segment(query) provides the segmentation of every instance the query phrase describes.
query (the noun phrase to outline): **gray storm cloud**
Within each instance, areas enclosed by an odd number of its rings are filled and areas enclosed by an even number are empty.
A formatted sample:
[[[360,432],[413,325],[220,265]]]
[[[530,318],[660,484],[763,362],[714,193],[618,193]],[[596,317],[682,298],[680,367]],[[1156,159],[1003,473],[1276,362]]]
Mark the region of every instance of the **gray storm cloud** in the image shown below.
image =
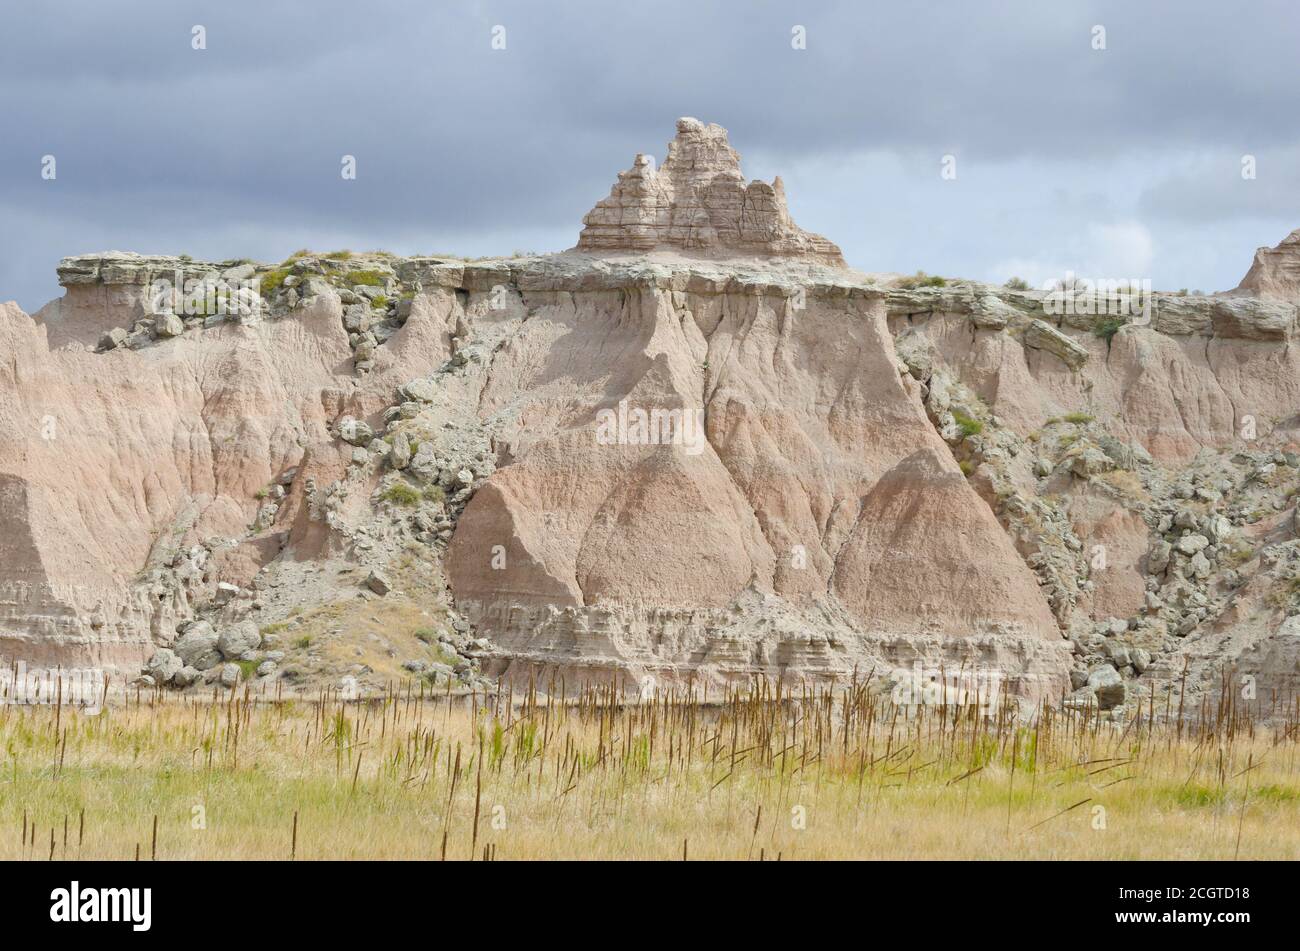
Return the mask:
[[[1300,46],[1300,16],[1293,4],[1130,3],[750,3],[669,0],[635,6],[596,1],[406,4],[210,4],[151,1],[111,5],[83,2],[14,6],[0,35],[0,241],[0,296],[33,309],[58,292],[53,267],[61,255],[110,248],[275,260],[302,246],[480,254],[562,249],[574,244],[582,216],[638,151],[661,154],[677,116],[689,114],[727,126],[751,176],[783,175],[796,221],[839,242],[851,264],[865,270],[914,270],[991,280],[1069,268],[1147,269],[1157,286],[1229,287],[1241,278],[1257,245],[1274,243],[1300,222],[1293,158],[1300,150],[1293,51]],[[357,156],[357,180],[340,179],[340,158]],[[1238,174],[1244,153],[1259,160],[1256,181]],[[943,155],[955,155],[957,179],[939,177]],[[56,156],[57,179],[40,177],[44,155]],[[195,24],[206,28],[207,50],[190,48]],[[506,49],[491,49],[491,30],[505,26]],[[806,28],[807,49],[792,49],[793,27]],[[1106,50],[1092,48],[1096,26],[1105,28]]]

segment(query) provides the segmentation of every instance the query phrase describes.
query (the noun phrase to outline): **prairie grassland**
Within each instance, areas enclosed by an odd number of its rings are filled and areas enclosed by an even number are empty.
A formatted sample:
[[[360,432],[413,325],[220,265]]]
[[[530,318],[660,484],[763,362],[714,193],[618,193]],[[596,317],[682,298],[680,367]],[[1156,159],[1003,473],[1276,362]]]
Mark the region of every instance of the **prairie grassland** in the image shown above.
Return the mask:
[[[1177,724],[1139,715],[1122,723],[1046,709],[1018,719],[1008,706],[982,717],[973,708],[932,706],[908,713],[859,684],[839,691],[783,691],[766,684],[721,696],[685,690],[630,704],[611,686],[540,695],[449,697],[409,684],[369,701],[347,702],[327,691],[312,699],[281,700],[235,691],[198,701],[157,692],[134,693],[92,716],[60,706],[0,706],[0,858],[217,859],[525,859],[1108,858],[1300,858],[1300,781],[1296,721],[1266,728],[1223,706]]]

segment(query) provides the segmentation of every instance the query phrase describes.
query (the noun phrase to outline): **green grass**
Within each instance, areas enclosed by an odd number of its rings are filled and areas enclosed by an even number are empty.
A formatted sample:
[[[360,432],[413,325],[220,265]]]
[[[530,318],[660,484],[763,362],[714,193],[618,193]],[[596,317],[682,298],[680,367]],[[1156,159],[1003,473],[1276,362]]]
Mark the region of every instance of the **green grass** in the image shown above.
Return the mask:
[[[351,259],[353,255],[352,251],[344,249],[328,253],[324,256],[327,260],[339,261],[346,261]]]
[[[958,410],[953,410],[953,417],[959,429],[964,437],[969,437],[983,432],[984,426],[983,422]]]
[[[398,481],[389,486],[381,495],[382,500],[406,507],[417,505],[421,499],[421,492],[404,481]]]
[[[445,493],[441,486],[434,484],[426,487],[423,491],[423,496],[427,501],[442,503],[445,499]]]
[[[897,286],[907,289],[911,289],[927,287],[944,287],[947,283],[943,277],[935,275],[928,275],[923,271],[917,271],[915,275],[900,280]]]
[[[1093,415],[1080,412],[1074,412],[1065,415],[1063,419],[1067,422],[1078,425],[1086,424],[1092,422],[1095,418]]]
[[[1127,322],[1125,319],[1116,317],[1109,317],[1098,322],[1094,327],[1093,331],[1094,335],[1103,339],[1109,344],[1115,335]]]
[[[262,274],[260,280],[260,295],[265,298],[274,296],[281,288],[285,280],[290,274],[290,269],[286,267],[281,267]]]
[[[1179,788],[1173,796],[1174,800],[1178,805],[1189,808],[1202,808],[1220,805],[1226,800],[1225,789],[1201,785],[1188,785]]]
[[[388,297],[384,295],[378,295],[371,300],[371,307],[374,309],[382,310],[386,308],[388,303]]]
[[[385,274],[375,270],[355,270],[346,272],[340,280],[350,286],[383,286],[385,282]]]
[[[365,703],[348,703],[335,688],[277,701],[278,682],[250,681],[236,691],[129,692],[92,717],[46,706],[0,704],[0,828],[28,834],[0,836],[0,859],[279,859],[483,858],[485,848],[505,859],[680,859],[688,841],[691,859],[1286,859],[1300,853],[1300,785],[1293,729],[1201,723],[1113,722],[1045,715],[1024,724],[1010,711],[987,718],[931,705],[904,719],[885,696],[799,692],[777,701],[769,691],[713,692],[702,716],[698,688],[656,698],[654,704],[574,701],[591,688],[570,681],[569,702],[535,693],[446,697],[446,682],[405,677]],[[832,705],[850,712],[843,719],[823,715]]]
[[[295,647],[301,649],[306,649],[311,646],[312,638],[308,635],[304,635],[293,642]]]

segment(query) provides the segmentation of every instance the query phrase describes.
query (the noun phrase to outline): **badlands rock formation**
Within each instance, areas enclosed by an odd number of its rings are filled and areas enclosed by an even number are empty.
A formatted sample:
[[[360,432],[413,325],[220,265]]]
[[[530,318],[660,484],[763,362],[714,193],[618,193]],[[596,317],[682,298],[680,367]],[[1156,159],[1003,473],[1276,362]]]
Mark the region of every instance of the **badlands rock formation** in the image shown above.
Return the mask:
[[[792,257],[843,266],[840,249],[822,236],[801,231],[789,217],[783,183],[779,176],[770,184],[756,180],[747,183],[740,169],[740,156],[729,144],[726,130],[715,124],[706,125],[691,117],[677,121],[677,133],[660,168],[646,154],[638,154],[629,170],[621,173],[608,198],[602,200],[585,216],[577,250],[598,253],[623,253],[673,249],[692,253]]]
[[[841,267],[835,246],[790,224],[779,185],[745,184],[722,129],[685,119],[661,169],[638,162],[589,216],[577,249],[563,254],[490,260],[300,253],[277,266],[105,253],[63,261],[64,296],[30,317],[9,303],[0,312],[0,653],[32,664],[101,665],[173,685],[352,678],[363,686],[397,675],[476,684],[489,677],[648,682],[893,678],[903,669],[978,675],[1017,696],[1118,710],[1218,697],[1224,678],[1250,677],[1251,702],[1265,706],[1295,694],[1300,650],[1300,441],[1300,361],[1295,294],[1285,290],[1286,255],[1258,264],[1260,292],[1210,297],[1061,294],[867,275]]]
[[[1239,286],[1237,292],[1263,298],[1294,302],[1300,299],[1300,228],[1289,234],[1279,245],[1273,248],[1261,248],[1257,250],[1251,267]]]

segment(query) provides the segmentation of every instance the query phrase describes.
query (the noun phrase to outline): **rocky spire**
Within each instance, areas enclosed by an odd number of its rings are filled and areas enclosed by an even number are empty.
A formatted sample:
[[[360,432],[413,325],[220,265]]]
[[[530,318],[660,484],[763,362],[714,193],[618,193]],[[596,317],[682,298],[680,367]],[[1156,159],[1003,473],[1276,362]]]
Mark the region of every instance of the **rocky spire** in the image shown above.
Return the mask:
[[[652,158],[638,153],[631,168],[621,173],[608,198],[602,199],[586,216],[576,250],[594,252],[632,252],[670,249],[716,256],[776,256],[805,258],[837,266],[845,265],[839,247],[821,236],[803,231],[794,224],[788,212],[783,185],[779,176],[770,184],[756,180],[747,183],[741,171],[739,155],[729,144],[726,130],[715,124],[705,125],[695,118],[681,118],[662,166],[657,171]]]
[[[1257,250],[1251,267],[1236,290],[1240,292],[1263,298],[1279,299],[1294,302],[1300,302],[1300,228],[1289,234],[1280,244],[1273,248],[1262,247]]]

